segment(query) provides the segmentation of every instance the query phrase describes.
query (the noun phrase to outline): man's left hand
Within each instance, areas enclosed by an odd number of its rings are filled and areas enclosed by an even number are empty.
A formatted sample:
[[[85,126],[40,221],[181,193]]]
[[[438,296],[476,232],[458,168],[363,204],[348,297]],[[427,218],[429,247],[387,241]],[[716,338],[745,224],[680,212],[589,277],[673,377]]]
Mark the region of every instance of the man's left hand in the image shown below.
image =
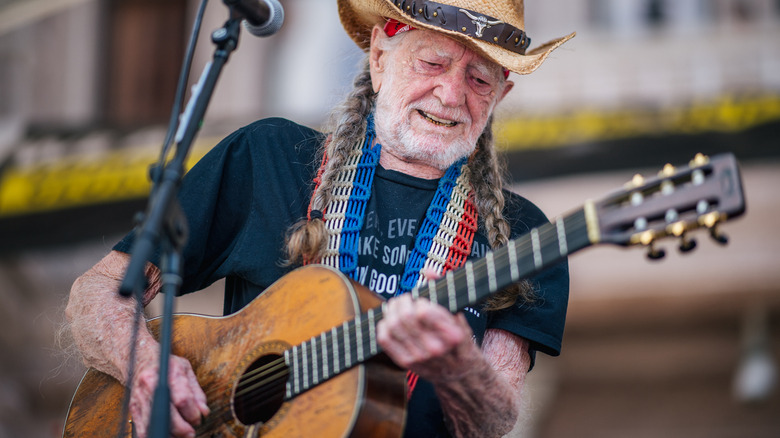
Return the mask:
[[[473,341],[473,334],[463,313],[453,315],[445,308],[426,299],[413,299],[408,293],[388,300],[382,320],[377,324],[377,341],[385,352],[398,366],[413,371],[425,379],[433,382],[458,379],[473,369],[474,361],[478,361],[482,358],[479,349]]]

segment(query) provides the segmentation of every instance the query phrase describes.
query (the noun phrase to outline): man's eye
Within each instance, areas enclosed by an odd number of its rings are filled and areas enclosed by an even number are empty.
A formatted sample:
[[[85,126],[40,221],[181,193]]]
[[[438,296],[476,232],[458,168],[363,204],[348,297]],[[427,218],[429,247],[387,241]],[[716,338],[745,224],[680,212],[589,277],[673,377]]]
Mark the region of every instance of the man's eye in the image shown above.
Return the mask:
[[[478,94],[483,95],[488,95],[493,89],[493,85],[490,81],[473,75],[472,80],[472,87]]]
[[[491,88],[493,83],[489,80],[484,79],[481,77],[474,76],[473,79],[475,85],[481,88]]]

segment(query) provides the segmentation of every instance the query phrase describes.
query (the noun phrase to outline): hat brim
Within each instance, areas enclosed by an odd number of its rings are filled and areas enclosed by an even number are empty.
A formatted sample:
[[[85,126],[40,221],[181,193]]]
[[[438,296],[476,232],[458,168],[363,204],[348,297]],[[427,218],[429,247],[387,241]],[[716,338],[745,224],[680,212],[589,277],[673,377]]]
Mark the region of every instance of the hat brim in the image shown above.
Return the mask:
[[[376,24],[383,25],[386,20],[391,18],[418,28],[436,31],[449,36],[465,45],[481,55],[518,74],[529,74],[538,68],[553,50],[575,36],[575,32],[560,38],[555,39],[533,49],[527,50],[525,55],[509,51],[498,46],[481,40],[474,39],[460,33],[436,27],[403,14],[393,7],[391,0],[338,0],[338,11],[343,27],[352,40],[365,51],[369,50],[372,27]]]

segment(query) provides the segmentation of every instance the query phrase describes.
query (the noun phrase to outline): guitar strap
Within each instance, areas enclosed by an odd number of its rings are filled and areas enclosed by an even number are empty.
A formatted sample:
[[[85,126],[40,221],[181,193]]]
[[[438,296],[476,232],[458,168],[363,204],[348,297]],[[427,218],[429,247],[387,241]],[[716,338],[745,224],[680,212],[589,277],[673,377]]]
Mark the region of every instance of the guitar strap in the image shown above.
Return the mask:
[[[462,266],[470,253],[477,226],[478,213],[473,201],[474,191],[469,180],[468,158],[464,157],[449,167],[439,182],[435,194],[415,239],[415,243],[407,261],[397,294],[408,292],[426,280],[421,272],[425,269],[431,269],[440,275]],[[358,245],[366,207],[372,191],[374,174],[381,154],[381,143],[374,144],[375,137],[373,115],[368,115],[365,138],[357,142],[349,153],[345,164],[337,171],[329,203],[321,212],[328,234],[327,250],[320,262],[338,269],[351,278],[357,280]],[[308,218],[312,217],[312,202],[318,189],[328,160],[327,145],[330,141],[330,136],[326,141],[326,146],[321,165],[314,180],[315,188],[309,205]],[[407,371],[407,398],[411,398],[419,377],[415,373]]]
[[[423,270],[430,269],[440,275],[463,265],[470,253],[477,226],[478,214],[473,201],[474,191],[469,181],[468,157],[464,157],[449,167],[439,181],[436,192],[417,234],[403,273],[398,294],[407,292],[425,281]],[[381,152],[381,144],[373,142],[375,138],[373,114],[366,119],[365,137],[356,143],[349,152],[345,164],[337,170],[329,203],[322,212],[328,235],[328,242],[325,254],[320,262],[338,269],[351,278],[357,280],[358,245],[366,207],[371,194],[375,171]],[[315,187],[309,207],[309,221],[312,213],[311,204],[320,184],[328,158],[326,149],[321,165],[314,180]]]

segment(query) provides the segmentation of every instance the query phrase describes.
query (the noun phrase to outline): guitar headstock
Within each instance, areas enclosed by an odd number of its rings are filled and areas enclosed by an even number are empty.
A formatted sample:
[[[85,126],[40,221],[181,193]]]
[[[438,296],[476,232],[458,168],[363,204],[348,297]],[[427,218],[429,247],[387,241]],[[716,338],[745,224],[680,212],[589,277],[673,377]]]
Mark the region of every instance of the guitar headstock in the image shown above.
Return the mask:
[[[746,210],[738,164],[733,154],[718,155],[710,158],[698,153],[686,166],[677,168],[668,163],[656,176],[647,179],[638,174],[619,191],[594,204],[598,222],[599,241],[623,245],[643,245],[649,248],[648,256],[653,259],[663,257],[663,251],[655,249],[654,244],[659,238],[676,237],[681,240],[680,249],[685,252],[695,248],[695,241],[689,238],[687,233],[698,228],[707,228],[714,239],[724,245],[728,239],[718,231],[718,224],[742,214]]]

